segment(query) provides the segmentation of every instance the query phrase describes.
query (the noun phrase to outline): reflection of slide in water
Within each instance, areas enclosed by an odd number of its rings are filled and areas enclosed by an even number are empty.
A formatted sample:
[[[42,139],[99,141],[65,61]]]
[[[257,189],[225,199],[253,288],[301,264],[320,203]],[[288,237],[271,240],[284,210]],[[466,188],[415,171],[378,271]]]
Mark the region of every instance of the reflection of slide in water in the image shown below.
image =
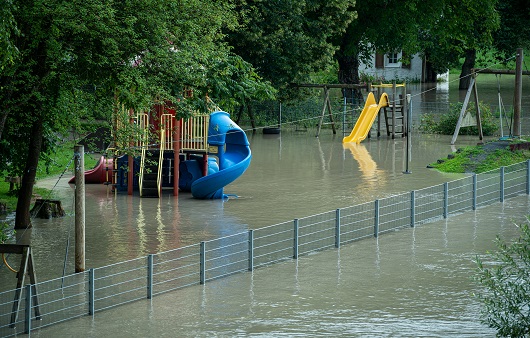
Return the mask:
[[[343,143],[347,143],[352,142],[359,143],[366,138],[371,127],[381,108],[388,106],[388,95],[385,93],[382,94],[378,105],[372,92],[370,92],[368,96],[364,107],[350,135],[343,138]]]
[[[343,147],[350,150],[355,160],[359,163],[359,167],[362,173],[363,178],[365,179],[366,183],[374,183],[380,181],[385,175],[378,175],[384,171],[377,169],[377,164],[372,158],[365,146],[361,144],[351,143],[343,143]]]
[[[214,199],[223,197],[223,187],[234,181],[246,171],[250,164],[251,158],[251,152],[248,140],[244,131],[234,122],[230,118],[228,113],[224,112],[215,112],[210,115],[208,138],[209,145],[217,148],[217,153],[212,154],[217,157],[218,163],[211,163],[214,161],[209,161],[209,175],[196,179],[191,185],[191,190],[193,197],[201,199]]]

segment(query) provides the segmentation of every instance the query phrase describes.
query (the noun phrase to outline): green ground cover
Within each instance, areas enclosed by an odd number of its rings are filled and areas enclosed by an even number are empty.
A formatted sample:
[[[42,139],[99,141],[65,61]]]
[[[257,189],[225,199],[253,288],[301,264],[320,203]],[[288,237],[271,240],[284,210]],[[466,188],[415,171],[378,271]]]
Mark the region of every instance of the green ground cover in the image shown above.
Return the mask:
[[[519,139],[515,140],[506,140],[490,142],[480,145],[461,148],[454,153],[449,155],[447,159],[440,159],[436,162],[430,164],[427,166],[444,172],[463,173],[481,173],[496,169],[503,166],[507,166],[525,161],[530,159],[530,151],[528,148],[515,150],[510,150],[510,144],[518,143],[522,143],[530,147],[530,143]]]

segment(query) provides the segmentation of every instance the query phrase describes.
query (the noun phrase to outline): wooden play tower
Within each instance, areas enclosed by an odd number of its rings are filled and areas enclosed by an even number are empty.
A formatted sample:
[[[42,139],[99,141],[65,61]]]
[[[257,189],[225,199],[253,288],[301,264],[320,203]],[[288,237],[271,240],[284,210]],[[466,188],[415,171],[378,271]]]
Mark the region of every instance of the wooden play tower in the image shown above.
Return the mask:
[[[115,129],[114,133],[115,147],[111,148],[114,156],[114,166],[111,184],[115,187],[127,187],[127,194],[132,195],[134,190],[138,190],[141,197],[160,197],[163,188],[172,189],[174,197],[178,195],[179,173],[179,162],[191,155],[202,156],[204,165],[203,171],[206,175],[207,167],[209,114],[195,113],[185,120],[176,118],[176,110],[169,104],[157,104],[148,112],[134,113],[131,109],[125,112],[129,117],[129,124],[134,126],[132,140],[127,143],[118,141],[115,135],[124,126],[115,119]],[[133,149],[132,154],[123,155],[125,149]],[[126,172],[122,170],[124,166],[127,168]]]
[[[376,97],[376,101],[378,102],[382,94],[385,90],[389,90],[389,105],[383,108],[379,113],[377,125],[377,137],[381,136],[381,117],[383,117],[386,129],[387,136],[391,136],[393,138],[407,136],[407,119],[408,103],[406,99],[406,83],[397,84],[394,82],[391,84],[370,85]],[[398,88],[401,93],[398,94]]]

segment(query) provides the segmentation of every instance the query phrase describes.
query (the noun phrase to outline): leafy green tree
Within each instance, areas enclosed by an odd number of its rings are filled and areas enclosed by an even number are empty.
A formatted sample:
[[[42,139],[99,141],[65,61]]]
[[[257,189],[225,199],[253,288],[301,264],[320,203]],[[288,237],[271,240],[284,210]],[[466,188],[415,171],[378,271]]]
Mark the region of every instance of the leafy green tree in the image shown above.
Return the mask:
[[[453,45],[454,54],[465,57],[460,76],[459,89],[465,89],[469,88],[471,69],[475,66],[476,56],[477,49],[487,50],[492,46],[493,40],[493,34],[499,27],[499,16],[495,8],[498,0],[486,0],[466,2],[455,0],[448,3],[451,9],[450,13],[455,16],[453,21],[458,22],[458,26],[448,32],[453,35],[452,38],[455,42]]]
[[[239,107],[239,114],[237,118],[239,120],[243,107],[247,106],[250,101],[260,101],[274,99],[277,92],[270,82],[262,79],[257,73],[250,63],[247,62],[238,55],[231,53],[224,59],[215,59],[206,78],[206,86],[203,90],[209,96],[211,96],[214,101],[221,109],[229,111],[236,111]]]
[[[499,16],[495,9],[498,0],[472,0],[468,1],[448,0],[443,0],[437,9],[436,15],[432,16],[432,20],[420,30],[420,45],[427,60],[427,81],[436,81],[436,74],[458,65],[461,57],[465,59],[461,70],[459,87],[466,90],[469,85],[471,70],[475,65],[477,50],[490,48],[493,42],[493,34],[499,26]]]
[[[335,55],[338,65],[338,77],[340,83],[359,83],[359,66],[361,62],[370,64],[373,54],[377,52],[384,53],[401,50],[408,56],[421,51],[419,43],[419,33],[436,14],[442,0],[437,1],[397,0],[369,0],[367,1],[356,1],[355,5],[351,10],[356,13],[356,19],[350,23],[344,34],[334,37],[339,49]],[[359,90],[353,93],[359,101],[363,98]]]
[[[520,238],[509,245],[497,237],[496,241],[497,251],[493,256],[495,263],[490,267],[486,267],[481,259],[477,257],[478,274],[477,281],[484,289],[478,296],[484,305],[482,313],[484,323],[497,330],[498,336],[507,337],[528,337],[530,333],[530,229],[527,224],[520,226],[521,232]]]
[[[352,21],[343,35],[339,36],[338,44],[340,48],[336,56],[339,67],[339,82],[344,83],[359,83],[358,69],[360,61],[369,63],[372,56],[376,51],[389,52],[402,49],[409,55],[419,51],[418,38],[418,33],[424,21],[437,11],[436,7],[440,1],[431,1],[428,5],[424,2],[413,0],[390,0],[384,1],[371,0],[367,1],[356,1],[355,6],[351,9],[356,12],[356,19]]]
[[[309,80],[309,75],[313,72],[324,68],[332,62],[334,53],[338,49],[331,38],[337,34],[341,34],[354,17],[354,12],[351,10],[354,0],[288,0],[274,1],[244,0],[237,0],[236,9],[241,16],[241,25],[238,29],[228,33],[228,43],[234,47],[233,51],[255,67],[259,76],[271,82],[274,87],[279,90],[279,95],[284,99],[293,93],[291,83],[301,83]]]
[[[13,42],[13,38],[18,34],[18,31],[14,17],[12,13],[14,6],[13,0],[1,0],[0,3],[0,69],[5,67],[12,63],[17,54],[17,49]]]
[[[14,43],[14,37],[18,34],[18,30],[16,24],[12,11],[14,6],[12,0],[1,0],[0,5],[0,71],[7,67],[11,66],[18,54],[18,51]],[[0,106],[0,141],[2,138],[2,132],[4,128],[7,117],[7,113],[4,108]],[[0,81],[0,91],[4,90],[4,89]]]
[[[517,48],[530,49],[530,27],[527,22],[530,22],[530,7],[527,0],[499,0],[496,9],[500,17],[500,27],[494,34],[494,45],[498,52],[500,60],[504,60],[514,55],[514,53]]]
[[[458,61],[458,57],[466,56],[466,51],[472,51],[490,45],[492,40],[491,34],[498,26],[498,19],[494,7],[496,0],[472,0],[468,1],[446,0],[425,1],[411,0],[388,0],[384,1],[374,0],[367,1],[357,1],[353,10],[357,12],[357,19],[351,22],[345,34],[340,37],[340,49],[336,56],[339,66],[339,81],[345,83],[358,83],[359,79],[358,69],[360,61],[369,62],[372,55],[377,51],[383,53],[401,50],[407,55],[422,53],[427,59],[431,68],[430,74],[443,71]]]
[[[230,57],[228,46],[222,42],[224,30],[234,29],[237,18],[229,2],[223,1],[131,0],[127,1],[97,0],[53,0],[45,1],[19,0],[10,10],[20,34],[15,37],[11,34],[12,44],[20,53],[11,66],[0,69],[0,106],[7,119],[0,143],[0,169],[22,174],[22,180],[16,213],[15,228],[31,227],[29,215],[30,202],[39,158],[52,151],[59,138],[80,127],[82,120],[104,118],[109,122],[113,111],[117,109],[116,102],[139,111],[149,109],[156,100],[171,101],[178,105],[178,116],[184,117],[197,107],[197,100],[184,100],[181,94],[184,88],[198,88],[198,92],[206,92],[209,84],[206,76],[223,75],[212,70],[214,64]]]

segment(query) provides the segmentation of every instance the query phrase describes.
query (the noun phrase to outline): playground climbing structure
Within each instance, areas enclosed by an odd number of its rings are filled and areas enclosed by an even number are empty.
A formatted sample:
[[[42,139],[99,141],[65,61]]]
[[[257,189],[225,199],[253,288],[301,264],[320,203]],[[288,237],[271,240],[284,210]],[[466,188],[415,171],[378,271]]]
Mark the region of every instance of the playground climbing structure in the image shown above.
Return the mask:
[[[177,118],[176,111],[171,104],[155,105],[149,112],[136,113],[131,110],[122,109],[115,119],[112,134],[114,144],[108,150],[112,155],[112,160],[101,160],[97,167],[84,173],[99,177],[98,183],[110,184],[117,192],[126,191],[131,195],[137,190],[141,197],[160,197],[163,190],[172,190],[174,196],[178,196],[179,191],[190,191],[193,197],[201,199],[210,199],[226,197],[222,189],[243,174],[250,164],[251,156],[250,146],[245,132],[231,119],[229,113],[218,111],[204,114],[195,113],[185,119]],[[112,174],[108,175],[109,170]]]

